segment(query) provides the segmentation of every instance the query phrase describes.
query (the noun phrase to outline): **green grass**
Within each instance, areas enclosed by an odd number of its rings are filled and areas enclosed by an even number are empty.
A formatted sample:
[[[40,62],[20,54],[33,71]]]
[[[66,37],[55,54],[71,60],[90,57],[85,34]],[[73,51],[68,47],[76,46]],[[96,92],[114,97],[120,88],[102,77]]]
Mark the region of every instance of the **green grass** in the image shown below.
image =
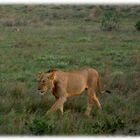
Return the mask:
[[[55,135],[140,135],[140,107],[140,53],[140,32],[135,29],[135,24],[139,16],[139,12],[136,12],[139,8],[128,7],[129,11],[122,9],[120,14],[119,31],[106,32],[100,31],[100,20],[105,7],[101,7],[101,12],[97,17],[96,21],[86,20],[92,11],[93,6],[43,6],[11,5],[3,6],[1,4],[0,9],[1,14],[0,25],[0,30],[1,34],[0,39],[0,134],[3,135]],[[54,68],[66,71],[71,70],[79,69],[84,67],[92,67],[97,69],[101,75],[103,88],[111,90],[112,94],[98,94],[103,108],[101,113],[95,105],[94,106],[90,118],[85,117],[84,113],[87,103],[87,98],[86,94],[69,99],[65,104],[64,109],[64,115],[62,116],[60,112],[56,112],[51,118],[45,116],[46,111],[48,110],[55,101],[54,97],[49,93],[43,98],[38,94],[36,76],[39,71],[49,71],[47,70]],[[20,29],[20,32],[16,31],[16,27]]]

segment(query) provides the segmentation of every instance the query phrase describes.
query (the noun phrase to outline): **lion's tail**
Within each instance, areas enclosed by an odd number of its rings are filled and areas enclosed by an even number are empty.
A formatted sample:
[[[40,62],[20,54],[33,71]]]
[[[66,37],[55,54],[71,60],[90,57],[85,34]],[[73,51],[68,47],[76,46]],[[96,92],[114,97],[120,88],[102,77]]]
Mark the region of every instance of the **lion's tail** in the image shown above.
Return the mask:
[[[100,75],[97,82],[98,89],[101,94],[107,92],[107,93],[111,93],[111,91],[107,90],[101,90],[101,84]]]

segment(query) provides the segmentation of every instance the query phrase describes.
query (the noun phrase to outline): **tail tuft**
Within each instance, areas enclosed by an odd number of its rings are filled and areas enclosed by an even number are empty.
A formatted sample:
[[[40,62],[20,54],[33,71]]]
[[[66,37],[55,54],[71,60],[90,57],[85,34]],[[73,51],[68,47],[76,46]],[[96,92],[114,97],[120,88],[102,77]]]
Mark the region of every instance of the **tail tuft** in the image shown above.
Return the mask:
[[[111,91],[107,90],[104,91],[108,93],[111,94]]]
[[[99,78],[97,82],[98,88],[100,93],[102,94],[106,92],[110,94],[111,94],[111,91],[107,90],[103,90],[102,92],[101,87],[100,76],[99,77]]]

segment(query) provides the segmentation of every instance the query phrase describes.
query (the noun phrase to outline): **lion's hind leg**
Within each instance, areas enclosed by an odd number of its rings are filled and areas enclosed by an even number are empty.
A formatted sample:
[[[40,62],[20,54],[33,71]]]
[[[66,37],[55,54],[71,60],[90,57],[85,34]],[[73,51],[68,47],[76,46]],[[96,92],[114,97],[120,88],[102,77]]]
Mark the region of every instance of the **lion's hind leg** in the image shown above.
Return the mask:
[[[94,102],[97,104],[98,108],[102,110],[102,108],[98,98],[96,95],[96,93],[94,89],[88,89],[88,103],[87,108],[85,114],[85,115],[89,116],[92,109],[93,103]]]
[[[91,92],[92,91],[88,90],[88,100],[87,107],[85,113],[86,116],[90,116],[90,113],[92,109],[93,103],[93,101],[91,96]]]
[[[94,101],[100,110],[102,110],[102,107],[98,98],[96,95],[96,92],[93,92],[92,100]]]

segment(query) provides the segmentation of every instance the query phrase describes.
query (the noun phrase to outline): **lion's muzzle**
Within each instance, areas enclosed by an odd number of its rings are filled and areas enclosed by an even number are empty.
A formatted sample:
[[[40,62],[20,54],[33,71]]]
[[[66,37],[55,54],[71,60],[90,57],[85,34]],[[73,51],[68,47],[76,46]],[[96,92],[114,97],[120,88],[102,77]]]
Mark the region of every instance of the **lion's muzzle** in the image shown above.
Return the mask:
[[[43,96],[45,93],[46,92],[39,92],[39,95]]]

